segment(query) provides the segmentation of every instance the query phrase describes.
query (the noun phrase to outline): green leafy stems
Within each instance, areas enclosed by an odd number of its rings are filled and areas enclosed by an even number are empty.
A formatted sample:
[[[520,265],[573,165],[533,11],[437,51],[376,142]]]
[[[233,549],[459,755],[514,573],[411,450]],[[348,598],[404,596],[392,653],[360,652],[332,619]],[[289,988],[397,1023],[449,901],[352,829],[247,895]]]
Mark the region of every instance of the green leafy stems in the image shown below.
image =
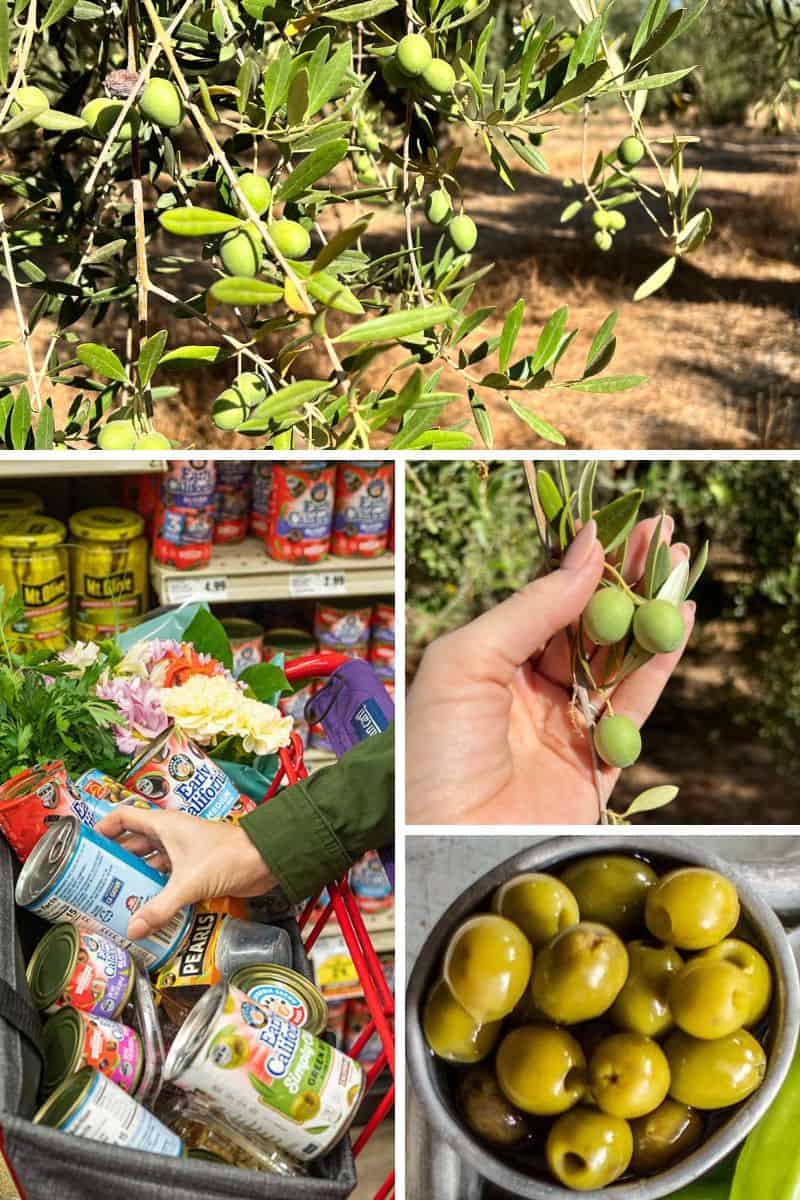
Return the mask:
[[[679,609],[692,593],[706,565],[709,549],[707,541],[693,560],[682,558],[673,566],[667,542],[663,540],[664,513],[656,520],[649,540],[642,577],[635,581],[626,580],[622,572],[630,537],[639,518],[645,495],[642,489],[633,489],[597,509],[594,500],[597,461],[585,463],[573,486],[570,480],[570,466],[560,461],[554,474],[527,462],[525,468],[537,532],[545,553],[546,570],[555,569],[581,526],[593,518],[606,558],[600,589],[610,585],[629,599],[631,612],[655,600],[664,601]],[[625,824],[631,816],[669,804],[678,791],[669,784],[653,788],[639,795],[622,814],[608,807],[607,792],[596,747],[596,730],[603,718],[614,716],[613,695],[621,683],[655,656],[641,645],[627,622],[627,631],[596,655],[581,618],[576,628],[567,631],[570,648],[573,705],[582,720],[591,754],[593,776],[598,804],[598,818],[601,824]]]

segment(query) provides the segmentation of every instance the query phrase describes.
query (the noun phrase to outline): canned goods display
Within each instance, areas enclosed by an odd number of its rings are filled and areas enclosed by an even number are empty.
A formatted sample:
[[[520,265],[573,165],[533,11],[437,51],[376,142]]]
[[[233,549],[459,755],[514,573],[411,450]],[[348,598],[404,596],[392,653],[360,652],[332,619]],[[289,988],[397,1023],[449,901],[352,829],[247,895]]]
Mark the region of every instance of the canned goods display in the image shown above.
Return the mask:
[[[84,1067],[95,1068],[128,1093],[135,1092],[141,1078],[144,1064],[144,1052],[142,1042],[137,1032],[128,1025],[103,1017],[89,1015],[66,1005],[47,1021],[43,1033],[44,1066],[42,1088],[44,1095],[54,1091],[66,1078]]]
[[[70,785],[63,762],[59,761],[30,768],[14,776],[0,787],[0,828],[20,861],[24,862],[45,833],[62,817],[72,814],[75,797]]]
[[[385,643],[394,645],[395,639],[395,610],[393,605],[378,602],[373,609],[371,628],[371,638],[373,643]]]
[[[250,482],[251,470],[249,462],[221,461],[216,464],[217,476],[214,498],[215,509],[214,542],[222,544],[235,544],[241,542],[247,534],[250,516]]]
[[[25,514],[0,520],[0,583],[9,597],[19,594],[24,611],[7,632],[12,649],[20,653],[35,649],[62,650],[66,645],[70,629],[69,599],[70,595],[70,575],[67,549],[64,544],[67,532],[66,527],[62,522],[43,515]]]
[[[365,912],[382,911],[393,906],[393,895],[391,885],[384,869],[379,854],[374,851],[369,851],[351,868],[349,879],[351,889],[360,907]]]
[[[111,637],[137,624],[148,607],[147,542],[143,535],[144,523],[142,517],[123,508],[95,507],[74,514],[70,519],[70,530],[75,544],[73,552],[73,599],[74,633],[77,640],[90,641]]]
[[[157,807],[134,791],[95,768],[90,768],[73,782],[72,812],[85,824],[93,827],[113,811],[117,806],[126,804],[144,808]]]
[[[27,979],[34,1005],[49,1015],[67,1005],[79,1011],[113,1020],[119,1017],[131,999],[136,977],[134,962],[128,950],[103,935],[87,932],[67,922],[52,927],[39,942],[28,964]]]
[[[373,641],[370,645],[368,658],[379,678],[393,680],[395,675],[395,649],[393,643]]]
[[[300,1161],[311,1161],[327,1151],[345,1135],[357,1111],[365,1086],[365,1076],[359,1065],[307,1031],[289,1023],[230,986],[222,982],[210,989],[194,1008],[173,1042],[164,1069],[164,1080],[190,1093],[197,1092],[209,1099],[232,1126],[266,1137]]]
[[[269,502],[272,482],[272,464],[259,462],[252,465],[251,489],[251,503],[249,519],[249,530],[251,534],[261,539],[266,539],[268,527]]]
[[[41,498],[36,494],[28,490],[18,489],[0,488],[0,520],[10,517],[28,516],[43,512],[44,504]]]
[[[249,667],[264,660],[264,629],[254,621],[241,618],[226,618],[221,621],[230,642],[233,658],[233,674],[236,678]]]
[[[136,911],[161,891],[168,878],[147,865],[144,861],[80,823],[76,817],[63,818],[45,834],[25,863],[17,881],[15,896],[17,903],[54,924],[66,920],[90,931],[103,934],[130,950],[135,959],[147,969],[155,969],[171,956],[186,936],[193,917],[193,907],[185,907],[161,929],[150,933],[146,938],[133,942],[127,936],[128,923]]]
[[[214,820],[236,820],[256,807],[254,802],[241,794],[219,765],[173,725],[153,740],[134,761],[124,782],[140,795],[160,808],[186,812],[192,815]]]
[[[157,474],[142,474],[133,476],[124,476],[120,482],[120,495],[122,506],[136,512],[143,518],[145,536],[149,541],[153,536],[156,510],[160,499],[160,480]]]
[[[264,658],[267,662],[282,652],[288,659],[299,657],[315,652],[317,648],[317,642],[313,635],[307,630],[289,627],[290,628],[272,628],[265,631],[264,638]]]
[[[182,570],[193,569],[206,565],[211,559],[214,530],[214,508],[212,503],[203,508],[186,509],[159,503],[156,513],[153,543],[153,555],[156,561]]]
[[[229,981],[231,985],[291,1024],[319,1036],[325,1031],[329,1019],[327,1002],[315,986],[301,974],[289,967],[272,964],[241,968],[231,976]]]
[[[354,557],[374,557],[385,553],[388,541],[393,494],[393,463],[361,461],[340,464],[337,474],[331,551],[335,556]]]
[[[336,468],[323,462],[273,463],[267,531],[265,539],[267,554],[278,561],[315,562],[325,558],[329,552],[331,536]]]
[[[185,1150],[181,1139],[109,1078],[92,1067],[86,1067],[67,1078],[39,1110],[33,1119],[34,1123],[49,1126],[74,1135],[109,1144],[174,1157],[184,1157]]]
[[[366,646],[370,639],[372,612],[371,604],[360,601],[340,602],[336,604],[320,601],[315,605],[314,618],[314,633],[322,648],[337,647]]]
[[[213,460],[200,459],[194,460],[171,461],[167,472],[160,479],[161,501],[165,506],[191,510],[204,510],[212,504],[216,478],[216,465]]]

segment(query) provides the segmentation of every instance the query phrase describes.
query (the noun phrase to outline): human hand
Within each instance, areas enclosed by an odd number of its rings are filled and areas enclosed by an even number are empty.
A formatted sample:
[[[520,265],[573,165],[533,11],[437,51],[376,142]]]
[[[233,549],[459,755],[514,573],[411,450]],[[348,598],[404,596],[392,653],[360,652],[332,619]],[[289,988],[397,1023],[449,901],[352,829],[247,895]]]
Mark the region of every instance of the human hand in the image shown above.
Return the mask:
[[[128,937],[138,941],[164,926],[183,906],[201,900],[227,896],[246,898],[262,895],[276,885],[276,881],[258,851],[245,832],[235,824],[210,821],[184,813],[120,805],[96,826],[98,834],[119,841],[122,847],[140,857],[146,857],[149,865],[170,875],[167,887],[132,916],[128,928]]]
[[[598,821],[598,800],[594,782],[591,748],[585,725],[572,704],[569,647],[565,630],[577,621],[600,582],[605,558],[591,520],[570,545],[559,569],[536,580],[466,626],[437,640],[426,650],[407,702],[407,818],[410,823],[529,824],[586,824]],[[694,623],[695,604],[687,602],[682,606],[685,628],[684,644],[672,654],[658,654],[620,684],[613,694],[613,709],[641,726],[651,712],[683,652]],[[657,522],[652,518],[639,523],[631,533],[621,574],[634,588],[644,573],[648,545]],[[612,792],[620,770],[599,763],[599,776],[605,800]],[[689,556],[688,547],[681,544],[669,547],[672,565]],[[661,536],[669,544],[675,523],[665,516]],[[595,664],[606,651],[595,648],[589,659]]]

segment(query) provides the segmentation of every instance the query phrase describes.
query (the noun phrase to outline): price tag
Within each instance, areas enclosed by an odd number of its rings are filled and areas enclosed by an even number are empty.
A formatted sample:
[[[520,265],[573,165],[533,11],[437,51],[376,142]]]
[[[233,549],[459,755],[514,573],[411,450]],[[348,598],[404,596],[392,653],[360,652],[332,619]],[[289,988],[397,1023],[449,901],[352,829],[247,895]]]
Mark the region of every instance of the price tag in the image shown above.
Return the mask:
[[[289,576],[289,593],[291,597],[302,597],[341,594],[346,593],[347,589],[346,575],[344,571],[335,571],[315,572],[307,571],[305,572],[292,572]]]
[[[223,600],[226,596],[228,589],[228,583],[225,576],[217,577],[199,577],[171,578],[167,580],[166,591],[166,602],[171,603],[178,603],[194,600]]]

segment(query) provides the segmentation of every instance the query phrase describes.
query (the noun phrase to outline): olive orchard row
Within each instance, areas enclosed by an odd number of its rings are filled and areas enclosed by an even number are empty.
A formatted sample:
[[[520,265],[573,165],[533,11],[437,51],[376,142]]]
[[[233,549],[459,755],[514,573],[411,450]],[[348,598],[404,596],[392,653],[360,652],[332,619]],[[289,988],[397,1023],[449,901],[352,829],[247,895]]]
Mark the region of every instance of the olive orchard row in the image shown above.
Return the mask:
[[[606,15],[590,0],[571,0],[573,29],[561,29],[521,7],[510,28],[496,29],[488,0],[408,0],[402,13],[396,0],[278,0],[128,0],[104,10],[92,0],[51,0],[43,17],[35,0],[20,0],[6,38],[0,29],[0,83],[11,82],[0,110],[0,128],[16,167],[1,180],[11,195],[0,231],[2,269],[10,288],[28,371],[0,378],[0,439],[16,449],[94,443],[103,448],[159,448],[157,404],[179,395],[184,372],[225,364],[232,380],[212,405],[218,430],[242,433],[278,450],[304,444],[364,449],[384,430],[394,449],[464,448],[475,440],[465,423],[446,424],[448,405],[466,397],[478,438],[493,445],[486,394],[499,393],[533,437],[563,444],[563,436],[530,407],[530,393],[556,387],[600,395],[639,386],[642,376],[606,374],[616,348],[613,312],[592,340],[582,369],[556,377],[576,334],[562,307],[532,337],[521,298],[505,315],[472,303],[491,264],[473,262],[479,229],[465,207],[458,170],[464,138],[473,139],[505,187],[515,188],[514,160],[546,173],[542,148],[558,114],[581,112],[587,121],[597,100],[618,99],[630,116],[631,134],[582,174],[585,198],[571,204],[562,219],[592,211],[601,251],[625,225],[622,206],[639,203],[670,243],[670,257],[636,292],[641,300],[667,281],[680,257],[699,246],[710,228],[710,213],[690,214],[698,181],[684,182],[682,155],[687,139],[670,138],[663,158],[641,123],[649,93],[686,75],[686,70],[654,74],[653,61],[696,19],[706,0],[687,11],[652,0],[625,48],[606,36]],[[369,228],[379,209],[390,207],[402,214],[402,230],[390,247]],[[45,319],[52,329],[42,362],[35,363],[30,334]],[[75,395],[65,424],[57,429],[51,399],[67,388]],[[87,325],[107,319],[115,347],[85,339]],[[658,172],[659,189],[636,179],[635,167],[646,156]],[[155,302],[171,309],[173,329],[153,330]],[[430,228],[443,234],[432,249],[416,214],[424,209]],[[162,229],[179,240],[177,252],[156,238]]]

